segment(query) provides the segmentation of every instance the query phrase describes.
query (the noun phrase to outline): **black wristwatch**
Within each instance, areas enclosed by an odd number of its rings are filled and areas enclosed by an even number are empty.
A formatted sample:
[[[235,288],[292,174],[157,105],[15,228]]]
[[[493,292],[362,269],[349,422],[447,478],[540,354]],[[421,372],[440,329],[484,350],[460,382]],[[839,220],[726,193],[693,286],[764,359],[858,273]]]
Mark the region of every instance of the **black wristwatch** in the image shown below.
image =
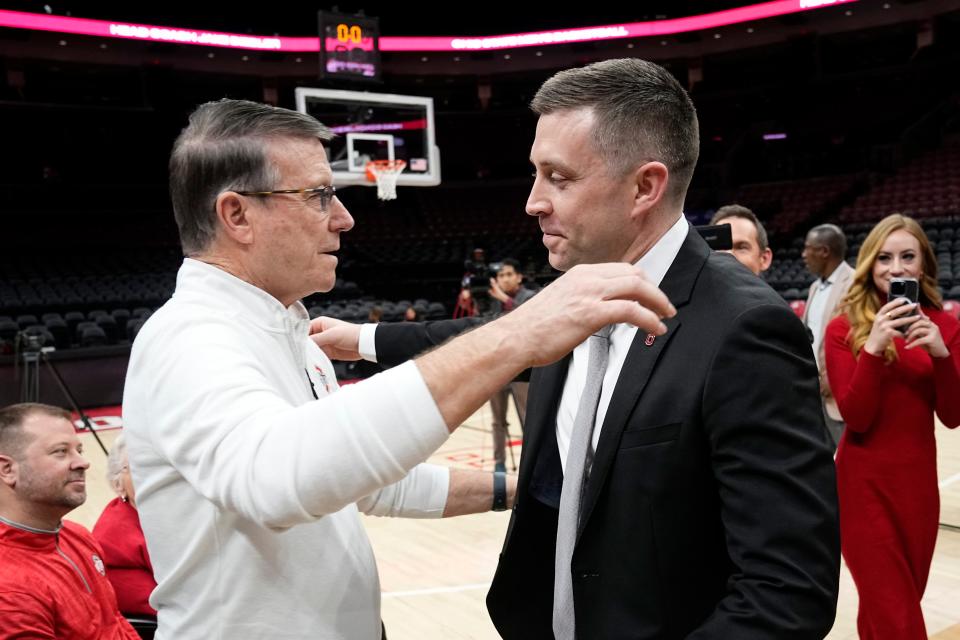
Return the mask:
[[[493,498],[492,511],[505,511],[507,508],[506,475],[505,471],[495,471],[493,474]]]

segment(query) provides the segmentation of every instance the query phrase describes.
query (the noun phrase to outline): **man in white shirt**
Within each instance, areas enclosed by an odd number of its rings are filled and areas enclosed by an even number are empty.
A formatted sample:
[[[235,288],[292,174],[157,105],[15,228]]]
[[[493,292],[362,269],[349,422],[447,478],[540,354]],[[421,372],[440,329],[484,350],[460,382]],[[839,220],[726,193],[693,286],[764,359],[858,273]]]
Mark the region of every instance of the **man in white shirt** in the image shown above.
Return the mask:
[[[781,298],[761,280],[719,252],[713,252],[681,214],[698,153],[698,124],[692,101],[667,70],[641,59],[607,60],[558,73],[541,86],[531,106],[540,117],[530,159],[537,172],[525,210],[538,219],[551,265],[564,272],[612,260],[639,266],[666,293],[678,310],[661,336],[617,322],[604,348],[603,332],[575,348],[568,359],[533,370],[514,512],[487,603],[496,630],[507,640],[644,638],[652,640],[822,638],[833,625],[839,581],[839,532],[833,460],[824,442],[816,370],[803,325]],[[368,352],[370,330],[320,323],[314,339],[331,352]],[[378,325],[373,333],[377,356],[396,339],[417,347],[433,340],[434,325]],[[510,317],[539,301],[539,294]]]
[[[353,228],[352,216],[336,196],[323,142],[332,136],[324,126],[305,114],[245,101],[224,100],[199,106],[175,144],[170,161],[171,196],[185,258],[173,298],[144,325],[132,349],[123,402],[131,469],[142,523],[158,585],[150,600],[158,612],[157,638],[334,638],[372,640],[381,637],[379,590],[375,562],[358,514],[440,517],[506,507],[507,479],[420,464],[488,397],[525,368],[557,359],[597,328],[613,322],[631,322],[659,335],[665,330],[660,318],[673,312],[665,296],[630,265],[594,265],[560,279],[524,307],[428,355],[339,392],[330,361],[308,338],[309,318],[299,298],[333,288],[341,233]]]
[[[822,224],[811,229],[806,236],[802,256],[805,264],[810,272],[817,276],[817,280],[810,286],[807,301],[804,309],[803,320],[810,332],[813,352],[818,365],[823,408],[827,432],[828,443],[836,450],[845,425],[829,386],[824,355],[823,338],[827,326],[832,318],[836,316],[853,279],[854,269],[845,262],[846,250],[846,236],[838,226],[831,224]]]

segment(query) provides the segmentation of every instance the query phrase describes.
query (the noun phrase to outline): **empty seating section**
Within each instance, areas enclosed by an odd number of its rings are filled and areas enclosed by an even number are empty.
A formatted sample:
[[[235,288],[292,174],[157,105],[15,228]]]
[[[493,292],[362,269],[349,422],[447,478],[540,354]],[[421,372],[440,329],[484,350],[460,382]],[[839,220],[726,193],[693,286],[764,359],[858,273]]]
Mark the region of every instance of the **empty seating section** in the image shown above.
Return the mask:
[[[745,185],[737,191],[734,201],[750,208],[763,220],[769,234],[776,238],[785,237],[804,230],[812,217],[825,212],[827,208],[840,202],[851,195],[861,177],[856,174],[839,175],[786,182],[765,183]]]
[[[512,183],[481,186],[464,184],[432,189],[401,189],[401,198],[387,207],[375,200],[372,190],[351,190],[348,201],[358,224],[345,238],[335,290],[304,300],[311,317],[326,315],[354,322],[365,322],[374,306],[380,307],[385,321],[402,320],[407,307],[414,307],[422,319],[448,318],[463,276],[464,261],[476,246],[484,248],[490,263],[509,256],[521,260],[526,274],[543,284],[555,275],[546,260],[536,219],[523,211],[530,184]],[[764,222],[770,235],[775,258],[764,279],[800,312],[813,278],[800,258],[806,230],[823,221],[837,221],[848,235],[848,262],[854,265],[861,242],[878,219],[897,211],[919,218],[936,250],[940,285],[947,299],[960,300],[960,146],[948,145],[915,158],[887,177],[864,173],[830,176],[786,182],[751,184],[740,187],[730,200],[752,208]],[[181,257],[178,248],[117,251],[104,256],[66,252],[40,259],[33,253],[0,257],[0,352],[10,352],[18,333],[32,334],[58,349],[130,343],[151,313],[172,294]]]
[[[432,302],[425,299],[418,299],[412,302],[408,300],[395,301],[383,300],[366,299],[335,302],[311,306],[308,310],[311,317],[327,316],[352,322],[366,322],[372,309],[376,306],[382,310],[382,321],[400,321],[404,319],[404,315],[408,307],[416,309],[420,318],[428,320],[442,319],[449,317],[446,307],[442,302]]]
[[[960,300],[960,216],[954,217],[940,217],[920,219],[920,222],[934,247],[937,255],[939,284],[945,299]],[[800,255],[803,245],[803,236],[798,236],[786,247],[774,249],[774,261],[769,270],[764,274],[769,284],[788,300],[806,299],[809,286],[815,278],[807,272]],[[868,222],[849,223],[840,225],[848,238],[847,263],[855,265],[860,246],[876,221]]]
[[[485,187],[475,185],[435,189],[402,189],[400,199],[389,207],[381,207],[365,192],[352,192],[350,205],[358,222],[347,238],[351,253],[365,264],[386,265],[450,265],[459,269],[475,247],[483,247],[489,259],[512,257],[523,260],[529,255],[542,255],[539,230],[536,219],[524,213],[529,184]]]
[[[803,300],[814,278],[805,268],[801,256],[805,232],[816,223],[835,222],[845,231],[848,242],[847,262],[854,266],[862,242],[877,221],[893,212],[901,213],[919,219],[936,251],[940,286],[946,299],[960,300],[960,145],[949,144],[919,156],[888,176],[843,176],[822,184],[821,189],[809,190],[805,187],[789,188],[789,183],[745,186],[738,194],[739,201],[759,212],[775,210],[777,202],[787,201],[781,194],[807,192],[815,195],[810,200],[818,202],[819,210],[812,208],[812,216],[800,218],[794,226],[780,218],[788,209],[784,206],[780,215],[771,218],[761,215],[773,239],[774,262],[764,276],[770,285],[789,300]]]
[[[940,148],[922,155],[906,165],[862,195],[849,205],[841,209],[839,219],[841,223],[853,223],[875,221],[890,213],[897,212],[917,218],[960,216],[960,144]]]

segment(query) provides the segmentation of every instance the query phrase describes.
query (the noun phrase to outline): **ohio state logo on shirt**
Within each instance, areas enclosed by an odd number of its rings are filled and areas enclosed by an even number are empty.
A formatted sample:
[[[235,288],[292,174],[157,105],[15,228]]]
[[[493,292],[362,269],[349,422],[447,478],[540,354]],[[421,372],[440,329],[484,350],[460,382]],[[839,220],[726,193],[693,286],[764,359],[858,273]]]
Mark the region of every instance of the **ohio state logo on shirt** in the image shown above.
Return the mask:
[[[93,563],[96,569],[100,574],[101,576],[105,576],[105,572],[104,563],[98,555],[94,554],[91,557]]]

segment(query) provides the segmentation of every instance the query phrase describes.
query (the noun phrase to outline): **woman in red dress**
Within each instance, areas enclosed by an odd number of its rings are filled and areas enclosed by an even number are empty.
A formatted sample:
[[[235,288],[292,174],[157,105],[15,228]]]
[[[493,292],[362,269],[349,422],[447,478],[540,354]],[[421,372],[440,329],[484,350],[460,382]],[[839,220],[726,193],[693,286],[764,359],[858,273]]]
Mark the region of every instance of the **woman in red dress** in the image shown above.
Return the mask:
[[[920,603],[926,586],[938,530],[939,501],[934,430],[934,411],[950,429],[960,424],[960,323],[943,310],[937,284],[937,262],[925,233],[915,220],[895,213],[876,225],[862,244],[853,281],[840,314],[828,326],[825,337],[826,370],[846,427],[836,455],[842,552],[859,592],[858,632],[862,639],[927,639]],[[916,278],[919,282],[919,305],[901,299],[888,300],[891,278]]]
[[[107,576],[116,591],[119,610],[127,616],[152,617],[157,614],[147,600],[156,585],[142,530],[135,505],[135,493],[131,480],[124,436],[120,435],[115,441],[108,458],[107,478],[118,497],[108,503],[94,527],[92,533],[102,547]]]

